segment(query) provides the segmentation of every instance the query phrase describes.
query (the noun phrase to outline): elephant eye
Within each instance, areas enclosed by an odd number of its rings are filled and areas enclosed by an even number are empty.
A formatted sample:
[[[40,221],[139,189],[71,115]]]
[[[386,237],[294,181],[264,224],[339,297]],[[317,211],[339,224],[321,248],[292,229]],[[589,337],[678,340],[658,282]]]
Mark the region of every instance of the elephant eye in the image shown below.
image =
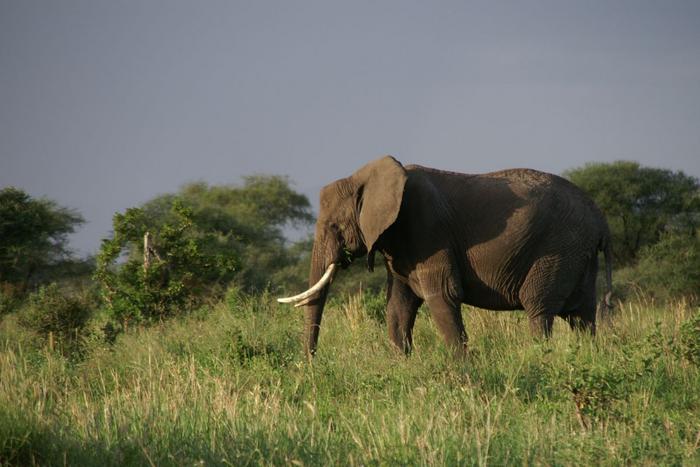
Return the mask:
[[[340,243],[343,243],[345,239],[344,238],[343,231],[339,225],[335,223],[331,223],[329,227],[331,231],[336,238]]]

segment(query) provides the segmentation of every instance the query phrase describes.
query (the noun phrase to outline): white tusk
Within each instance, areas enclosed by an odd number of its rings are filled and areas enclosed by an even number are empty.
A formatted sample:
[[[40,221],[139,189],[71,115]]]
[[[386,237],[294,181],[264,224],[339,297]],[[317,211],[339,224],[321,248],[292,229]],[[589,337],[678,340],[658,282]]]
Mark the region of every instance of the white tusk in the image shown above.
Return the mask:
[[[306,305],[315,298],[313,297],[307,297],[309,298],[302,299],[302,300],[295,303],[294,306],[295,307],[301,307]]]
[[[318,282],[306,291],[294,296],[281,298],[276,300],[281,303],[293,303],[305,300],[318,292],[332,280],[335,271],[337,267],[337,264],[333,263],[329,265],[324,274]]]

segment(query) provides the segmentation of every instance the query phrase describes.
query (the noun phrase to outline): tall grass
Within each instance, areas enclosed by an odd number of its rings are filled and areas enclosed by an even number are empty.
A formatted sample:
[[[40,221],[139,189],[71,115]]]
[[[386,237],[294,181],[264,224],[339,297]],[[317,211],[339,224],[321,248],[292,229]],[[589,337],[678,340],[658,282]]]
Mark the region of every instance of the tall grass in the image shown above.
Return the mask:
[[[455,361],[444,347],[426,312],[421,310],[415,329],[415,352],[407,359],[394,350],[374,313],[365,313],[362,298],[336,303],[325,313],[318,356],[310,364],[301,352],[302,318],[295,309],[278,306],[266,295],[218,305],[207,313],[120,335],[113,345],[95,343],[76,360],[37,344],[8,316],[0,325],[0,463],[105,465],[392,464],[492,465],[513,464],[700,464],[700,370],[677,351],[682,324],[698,311],[683,303],[662,307],[639,301],[620,305],[595,338],[571,332],[563,322],[556,323],[552,340],[535,342],[529,335],[527,323],[521,313],[501,313],[465,308],[464,315],[470,338],[470,357],[465,361]]]

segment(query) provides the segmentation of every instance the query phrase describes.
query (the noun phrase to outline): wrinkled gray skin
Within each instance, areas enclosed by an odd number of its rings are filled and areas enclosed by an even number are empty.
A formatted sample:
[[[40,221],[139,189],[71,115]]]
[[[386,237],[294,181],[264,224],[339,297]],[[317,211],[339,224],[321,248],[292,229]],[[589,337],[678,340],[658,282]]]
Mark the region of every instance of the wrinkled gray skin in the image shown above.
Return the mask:
[[[412,348],[412,330],[419,306],[425,302],[446,343],[459,353],[466,350],[467,337],[460,312],[461,303],[494,310],[525,310],[534,336],[550,336],[554,316],[565,318],[573,328],[595,333],[596,307],[595,284],[599,249],[605,252],[608,291],[607,302],[611,288],[609,230],[604,216],[587,195],[568,181],[557,176],[528,169],[514,169],[480,175],[467,175],[411,165],[404,167],[392,157],[388,156],[367,164],[352,175],[325,186],[320,193],[320,212],[316,226],[309,285],[315,284],[331,263],[347,265],[349,259],[366,255],[369,269],[373,268],[376,251],[384,256],[388,275],[386,320],[391,341],[407,354]],[[305,306],[305,349],[310,356],[316,351],[322,315],[329,285]]]

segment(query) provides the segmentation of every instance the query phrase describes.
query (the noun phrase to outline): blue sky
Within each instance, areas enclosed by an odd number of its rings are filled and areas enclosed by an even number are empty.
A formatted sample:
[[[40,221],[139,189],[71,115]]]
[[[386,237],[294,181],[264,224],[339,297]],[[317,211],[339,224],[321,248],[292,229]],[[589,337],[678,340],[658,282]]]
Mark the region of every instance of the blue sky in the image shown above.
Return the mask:
[[[555,173],[593,161],[636,160],[646,165],[669,168],[700,177],[700,1],[517,1],[513,2],[313,1],[62,1],[0,0],[0,186],[14,185],[78,210],[88,221],[72,239],[72,246],[81,253],[93,252],[110,232],[112,214],[194,181],[237,183],[242,175],[258,173],[285,174],[315,203],[319,188],[383,154],[392,154],[403,162],[474,173],[513,167],[530,167]]]

